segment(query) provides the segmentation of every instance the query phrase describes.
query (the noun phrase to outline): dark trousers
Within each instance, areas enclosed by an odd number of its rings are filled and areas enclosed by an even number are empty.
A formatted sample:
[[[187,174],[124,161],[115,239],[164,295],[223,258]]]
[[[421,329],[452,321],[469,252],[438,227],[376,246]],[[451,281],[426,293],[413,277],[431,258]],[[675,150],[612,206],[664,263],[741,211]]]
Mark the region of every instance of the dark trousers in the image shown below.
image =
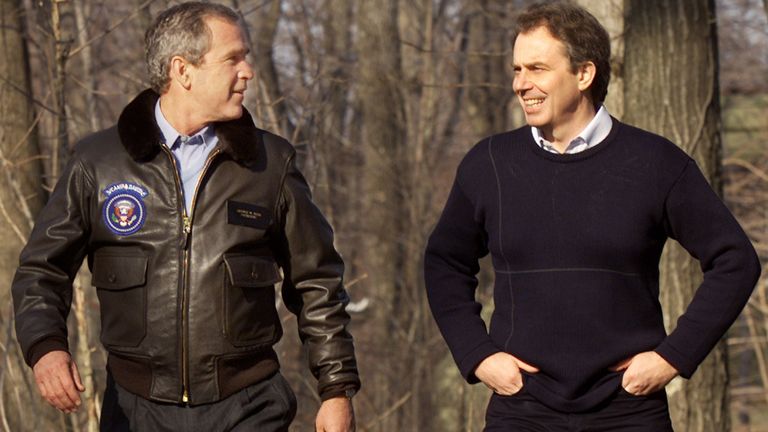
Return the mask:
[[[491,398],[486,414],[486,432],[500,432],[504,431],[527,432],[673,432],[669,413],[666,394],[663,390],[647,396],[633,396],[622,389],[610,400],[593,410],[582,413],[563,413],[547,407],[528,394],[524,387],[519,393],[512,396],[502,396],[494,394]]]
[[[109,373],[102,408],[100,427],[100,432],[157,431],[182,432],[187,431],[258,431],[271,432],[286,431],[296,413],[297,405],[295,396],[285,378],[278,372],[270,378],[250,386],[216,403],[193,406],[186,406],[150,401],[132,394],[115,383]]]

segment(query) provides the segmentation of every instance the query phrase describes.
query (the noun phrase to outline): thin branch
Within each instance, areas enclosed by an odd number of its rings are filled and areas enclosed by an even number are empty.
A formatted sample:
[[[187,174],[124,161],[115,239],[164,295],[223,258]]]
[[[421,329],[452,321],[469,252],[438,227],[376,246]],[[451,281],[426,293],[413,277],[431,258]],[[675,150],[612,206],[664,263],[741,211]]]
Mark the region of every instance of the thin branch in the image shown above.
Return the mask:
[[[739,158],[727,158],[723,160],[723,165],[733,165],[741,167],[749,170],[752,174],[756,176],[762,180],[768,182],[768,173],[757,167],[751,163]]]
[[[26,241],[26,237],[23,234],[20,228],[13,220],[7,210],[2,200],[0,200],[0,212],[8,222],[16,235],[19,239],[19,241],[23,243]]]
[[[411,392],[407,392],[407,393],[395,402],[389,408],[367,424],[363,427],[361,432],[368,430],[374,427],[376,423],[381,421],[390,415],[397,410],[411,398],[412,394]]]
[[[131,20],[141,12],[141,10],[153,3],[156,0],[147,0],[141,4],[130,14],[122,18],[109,27],[101,33],[93,37],[87,41],[83,44],[73,49],[69,53],[69,59],[75,56],[87,46],[104,37],[113,31],[118,27],[127,21]]]
[[[8,306],[8,312],[7,316],[9,317],[6,327],[2,357],[0,360],[0,365],[5,365],[8,360],[9,354],[9,350],[12,338],[13,331],[12,331],[14,319],[13,318],[13,303],[11,299]],[[2,419],[2,423],[5,431],[10,432],[11,430],[7,420],[7,416],[5,411],[4,392],[5,373],[7,368],[3,367],[0,370],[0,419]]]
[[[422,83],[421,85],[424,87],[451,88],[458,88],[462,87],[469,88],[467,87],[480,88],[491,88],[508,90],[512,90],[512,87],[509,85],[502,85],[491,83],[468,83],[464,84],[460,83],[450,84],[440,84]]]
[[[26,219],[28,227],[31,229],[34,223],[34,216],[20,187],[17,181],[13,178],[12,171],[13,164],[5,157],[4,152],[0,148],[0,168],[5,172],[6,180],[16,196],[19,203],[21,212]],[[16,226],[6,211],[3,203],[1,201],[0,203],[3,213],[8,219],[12,226]],[[26,242],[26,237],[22,235],[22,243]]]
[[[36,99],[25,90],[9,79],[2,75],[0,75],[0,81],[26,96],[37,106],[45,110],[54,115],[58,115],[58,112],[54,109],[47,106],[40,101]]]
[[[510,54],[509,50],[500,52],[496,51],[472,51],[450,50],[434,50],[423,47],[415,43],[401,39],[400,42],[404,45],[412,48],[422,53],[428,53],[440,55],[463,55],[469,57],[508,57]]]

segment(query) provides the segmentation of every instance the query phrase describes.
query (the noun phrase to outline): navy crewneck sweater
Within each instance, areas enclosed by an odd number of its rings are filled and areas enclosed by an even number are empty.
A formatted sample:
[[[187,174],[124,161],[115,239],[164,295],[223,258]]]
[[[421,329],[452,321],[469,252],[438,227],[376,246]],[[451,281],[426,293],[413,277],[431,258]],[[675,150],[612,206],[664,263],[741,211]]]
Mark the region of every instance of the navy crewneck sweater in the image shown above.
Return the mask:
[[[526,390],[546,406],[569,413],[590,410],[616,393],[621,386],[621,373],[608,370],[616,363],[640,352],[654,350],[688,379],[739,314],[759,277],[760,264],[747,236],[708,184],[693,160],[668,140],[614,120],[612,131],[602,143],[581,153],[561,155],[546,152],[534,143],[529,127],[489,137],[470,150],[461,163],[442,216],[429,239],[425,257],[425,276],[430,308],[463,376],[471,383],[478,381],[473,372],[482,359],[504,350],[541,369],[538,374],[524,376]],[[700,262],[705,278],[671,335],[665,333],[659,297],[659,260],[666,238],[676,239]],[[495,273],[494,304],[489,334],[480,315],[481,306],[475,299],[479,259],[490,252]]]

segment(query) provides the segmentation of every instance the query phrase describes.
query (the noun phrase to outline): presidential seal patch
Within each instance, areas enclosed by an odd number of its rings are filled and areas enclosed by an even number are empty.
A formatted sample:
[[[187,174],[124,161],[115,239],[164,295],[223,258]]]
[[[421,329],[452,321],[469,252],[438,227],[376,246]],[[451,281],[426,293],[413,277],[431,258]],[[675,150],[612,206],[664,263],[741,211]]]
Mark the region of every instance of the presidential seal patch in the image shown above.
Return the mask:
[[[102,191],[106,197],[102,212],[105,224],[113,233],[122,236],[127,236],[136,233],[143,225],[146,219],[146,207],[143,200],[148,194],[147,190],[143,187],[132,183],[124,182],[112,184]]]

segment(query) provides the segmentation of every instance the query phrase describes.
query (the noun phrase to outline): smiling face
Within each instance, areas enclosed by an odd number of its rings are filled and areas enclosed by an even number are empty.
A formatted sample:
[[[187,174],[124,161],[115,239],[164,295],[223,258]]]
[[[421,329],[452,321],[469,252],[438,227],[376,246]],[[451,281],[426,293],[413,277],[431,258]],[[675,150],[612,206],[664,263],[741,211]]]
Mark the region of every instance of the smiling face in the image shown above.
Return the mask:
[[[530,126],[539,128],[546,139],[556,144],[564,140],[566,144],[583,130],[596,113],[587,90],[593,81],[595,66],[590,62],[579,66],[575,72],[572,69],[565,45],[551,34],[546,27],[541,26],[529,31],[518,35],[514,43],[513,63],[514,75],[513,88],[525,113],[526,121]]]
[[[211,32],[210,47],[198,66],[187,64],[189,76],[187,100],[195,109],[195,116],[204,123],[232,120],[240,118],[242,114],[242,104],[247,83],[254,75],[253,70],[246,59],[249,50],[245,41],[241,28],[236,24],[217,18],[209,18],[205,20]]]

